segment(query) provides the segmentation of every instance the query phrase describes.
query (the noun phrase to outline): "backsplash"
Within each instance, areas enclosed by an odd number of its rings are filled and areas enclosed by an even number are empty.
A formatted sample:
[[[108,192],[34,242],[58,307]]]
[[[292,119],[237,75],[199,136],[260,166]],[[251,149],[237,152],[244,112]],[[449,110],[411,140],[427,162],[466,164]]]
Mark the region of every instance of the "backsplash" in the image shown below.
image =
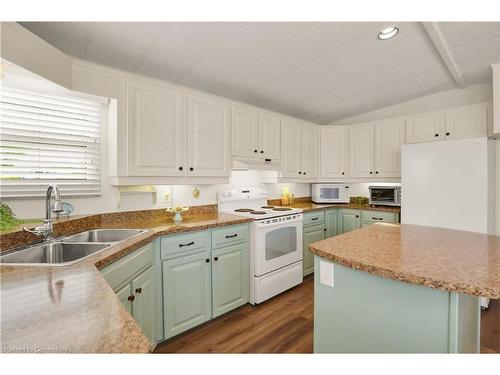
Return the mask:
[[[195,206],[217,204],[217,191],[245,187],[257,187],[265,189],[271,198],[280,198],[282,186],[287,186],[297,196],[310,196],[310,183],[265,183],[265,181],[276,177],[276,171],[252,171],[233,171],[228,184],[214,185],[176,185],[159,187],[162,195],[170,191],[170,204],[155,205],[153,201],[153,193],[149,192],[124,194],[119,194],[118,188],[105,184],[106,179],[103,178],[102,195],[97,197],[65,197],[64,190],[61,190],[62,200],[72,204],[74,208],[73,215],[88,215],[106,212],[119,212],[135,210],[145,210],[173,206]],[[43,198],[37,199],[8,199],[2,200],[10,206],[18,218],[23,219],[42,218],[45,211],[45,202]],[[200,191],[199,198],[193,198],[193,191],[195,187]]]
[[[153,193],[149,192],[126,194],[120,194],[117,188],[103,184],[101,197],[89,197],[73,198],[64,196],[64,190],[60,190],[63,201],[70,203],[74,206],[73,215],[87,215],[108,212],[120,212],[136,210],[146,210],[172,206],[196,206],[217,204],[217,191],[246,187],[258,187],[266,190],[270,199],[280,199],[283,187],[288,187],[289,191],[297,197],[307,197],[311,195],[309,183],[287,183],[265,182],[276,180],[277,171],[262,171],[250,170],[248,171],[233,171],[228,184],[212,185],[182,185],[162,186],[157,188],[158,194],[164,196],[167,192],[170,196],[170,202],[166,204],[154,204],[153,199]],[[23,219],[42,218],[44,213],[44,199],[6,199],[5,203],[9,204],[17,217]],[[351,183],[350,196],[364,196],[368,197],[370,185],[384,185],[384,183]],[[192,191],[196,188],[199,192],[199,197],[195,198]]]

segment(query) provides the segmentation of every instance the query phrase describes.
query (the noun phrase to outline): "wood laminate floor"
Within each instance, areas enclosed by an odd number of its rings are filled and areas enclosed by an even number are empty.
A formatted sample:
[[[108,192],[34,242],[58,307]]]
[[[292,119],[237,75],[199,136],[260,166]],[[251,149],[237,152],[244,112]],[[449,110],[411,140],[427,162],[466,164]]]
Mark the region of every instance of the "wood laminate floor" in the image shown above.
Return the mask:
[[[481,316],[481,353],[500,353],[500,300],[491,300],[490,304],[488,309],[482,311]]]
[[[257,306],[247,305],[233,311],[162,343],[157,346],[154,353],[313,353],[313,276],[308,276],[302,284],[276,297]],[[488,310],[482,312],[481,331],[481,353],[500,353],[500,304],[497,300],[491,302]]]

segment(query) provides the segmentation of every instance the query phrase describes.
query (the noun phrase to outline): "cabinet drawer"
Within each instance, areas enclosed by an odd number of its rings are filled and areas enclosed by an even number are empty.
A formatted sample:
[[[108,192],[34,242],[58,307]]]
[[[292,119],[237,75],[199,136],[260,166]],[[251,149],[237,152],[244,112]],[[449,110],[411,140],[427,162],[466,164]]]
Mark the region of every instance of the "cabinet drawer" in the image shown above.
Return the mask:
[[[324,211],[316,211],[314,212],[304,213],[303,218],[303,227],[315,225],[320,225],[324,224],[325,220],[325,218]]]
[[[113,289],[114,289],[131,279],[134,274],[152,264],[154,260],[154,246],[155,242],[152,242],[101,270],[103,276]]]
[[[210,235],[209,231],[204,231],[202,232],[198,232],[182,235],[162,237],[160,241],[161,245],[161,259],[171,258],[176,256],[180,256],[184,253],[191,253],[194,251],[205,251],[210,249]]]
[[[397,214],[391,212],[369,211],[362,211],[363,222],[366,223],[382,222],[391,223],[395,223],[396,221],[396,216]]]
[[[249,228],[247,224],[237,225],[212,230],[212,249],[214,249],[231,245],[247,241],[249,236]]]

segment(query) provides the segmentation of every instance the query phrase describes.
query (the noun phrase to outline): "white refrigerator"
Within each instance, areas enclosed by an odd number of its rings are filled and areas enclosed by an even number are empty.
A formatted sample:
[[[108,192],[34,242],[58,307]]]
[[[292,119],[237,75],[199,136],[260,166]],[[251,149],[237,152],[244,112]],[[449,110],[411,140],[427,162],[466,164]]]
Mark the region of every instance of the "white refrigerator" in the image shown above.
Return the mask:
[[[485,233],[494,233],[494,227],[495,155],[495,142],[484,137],[468,139],[403,145],[401,156],[401,222],[405,224],[414,224]],[[488,302],[485,298],[482,302],[483,307],[487,307]]]

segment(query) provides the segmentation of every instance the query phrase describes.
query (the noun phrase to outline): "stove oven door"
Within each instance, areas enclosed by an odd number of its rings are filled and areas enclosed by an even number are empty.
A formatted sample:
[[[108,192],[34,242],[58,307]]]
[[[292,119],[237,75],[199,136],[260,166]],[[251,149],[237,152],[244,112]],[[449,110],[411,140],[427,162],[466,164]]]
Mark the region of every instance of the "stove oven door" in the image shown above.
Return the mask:
[[[302,260],[302,214],[298,215],[293,215],[276,218],[261,220],[255,222],[255,244],[254,248],[255,264],[255,275],[260,276]]]

